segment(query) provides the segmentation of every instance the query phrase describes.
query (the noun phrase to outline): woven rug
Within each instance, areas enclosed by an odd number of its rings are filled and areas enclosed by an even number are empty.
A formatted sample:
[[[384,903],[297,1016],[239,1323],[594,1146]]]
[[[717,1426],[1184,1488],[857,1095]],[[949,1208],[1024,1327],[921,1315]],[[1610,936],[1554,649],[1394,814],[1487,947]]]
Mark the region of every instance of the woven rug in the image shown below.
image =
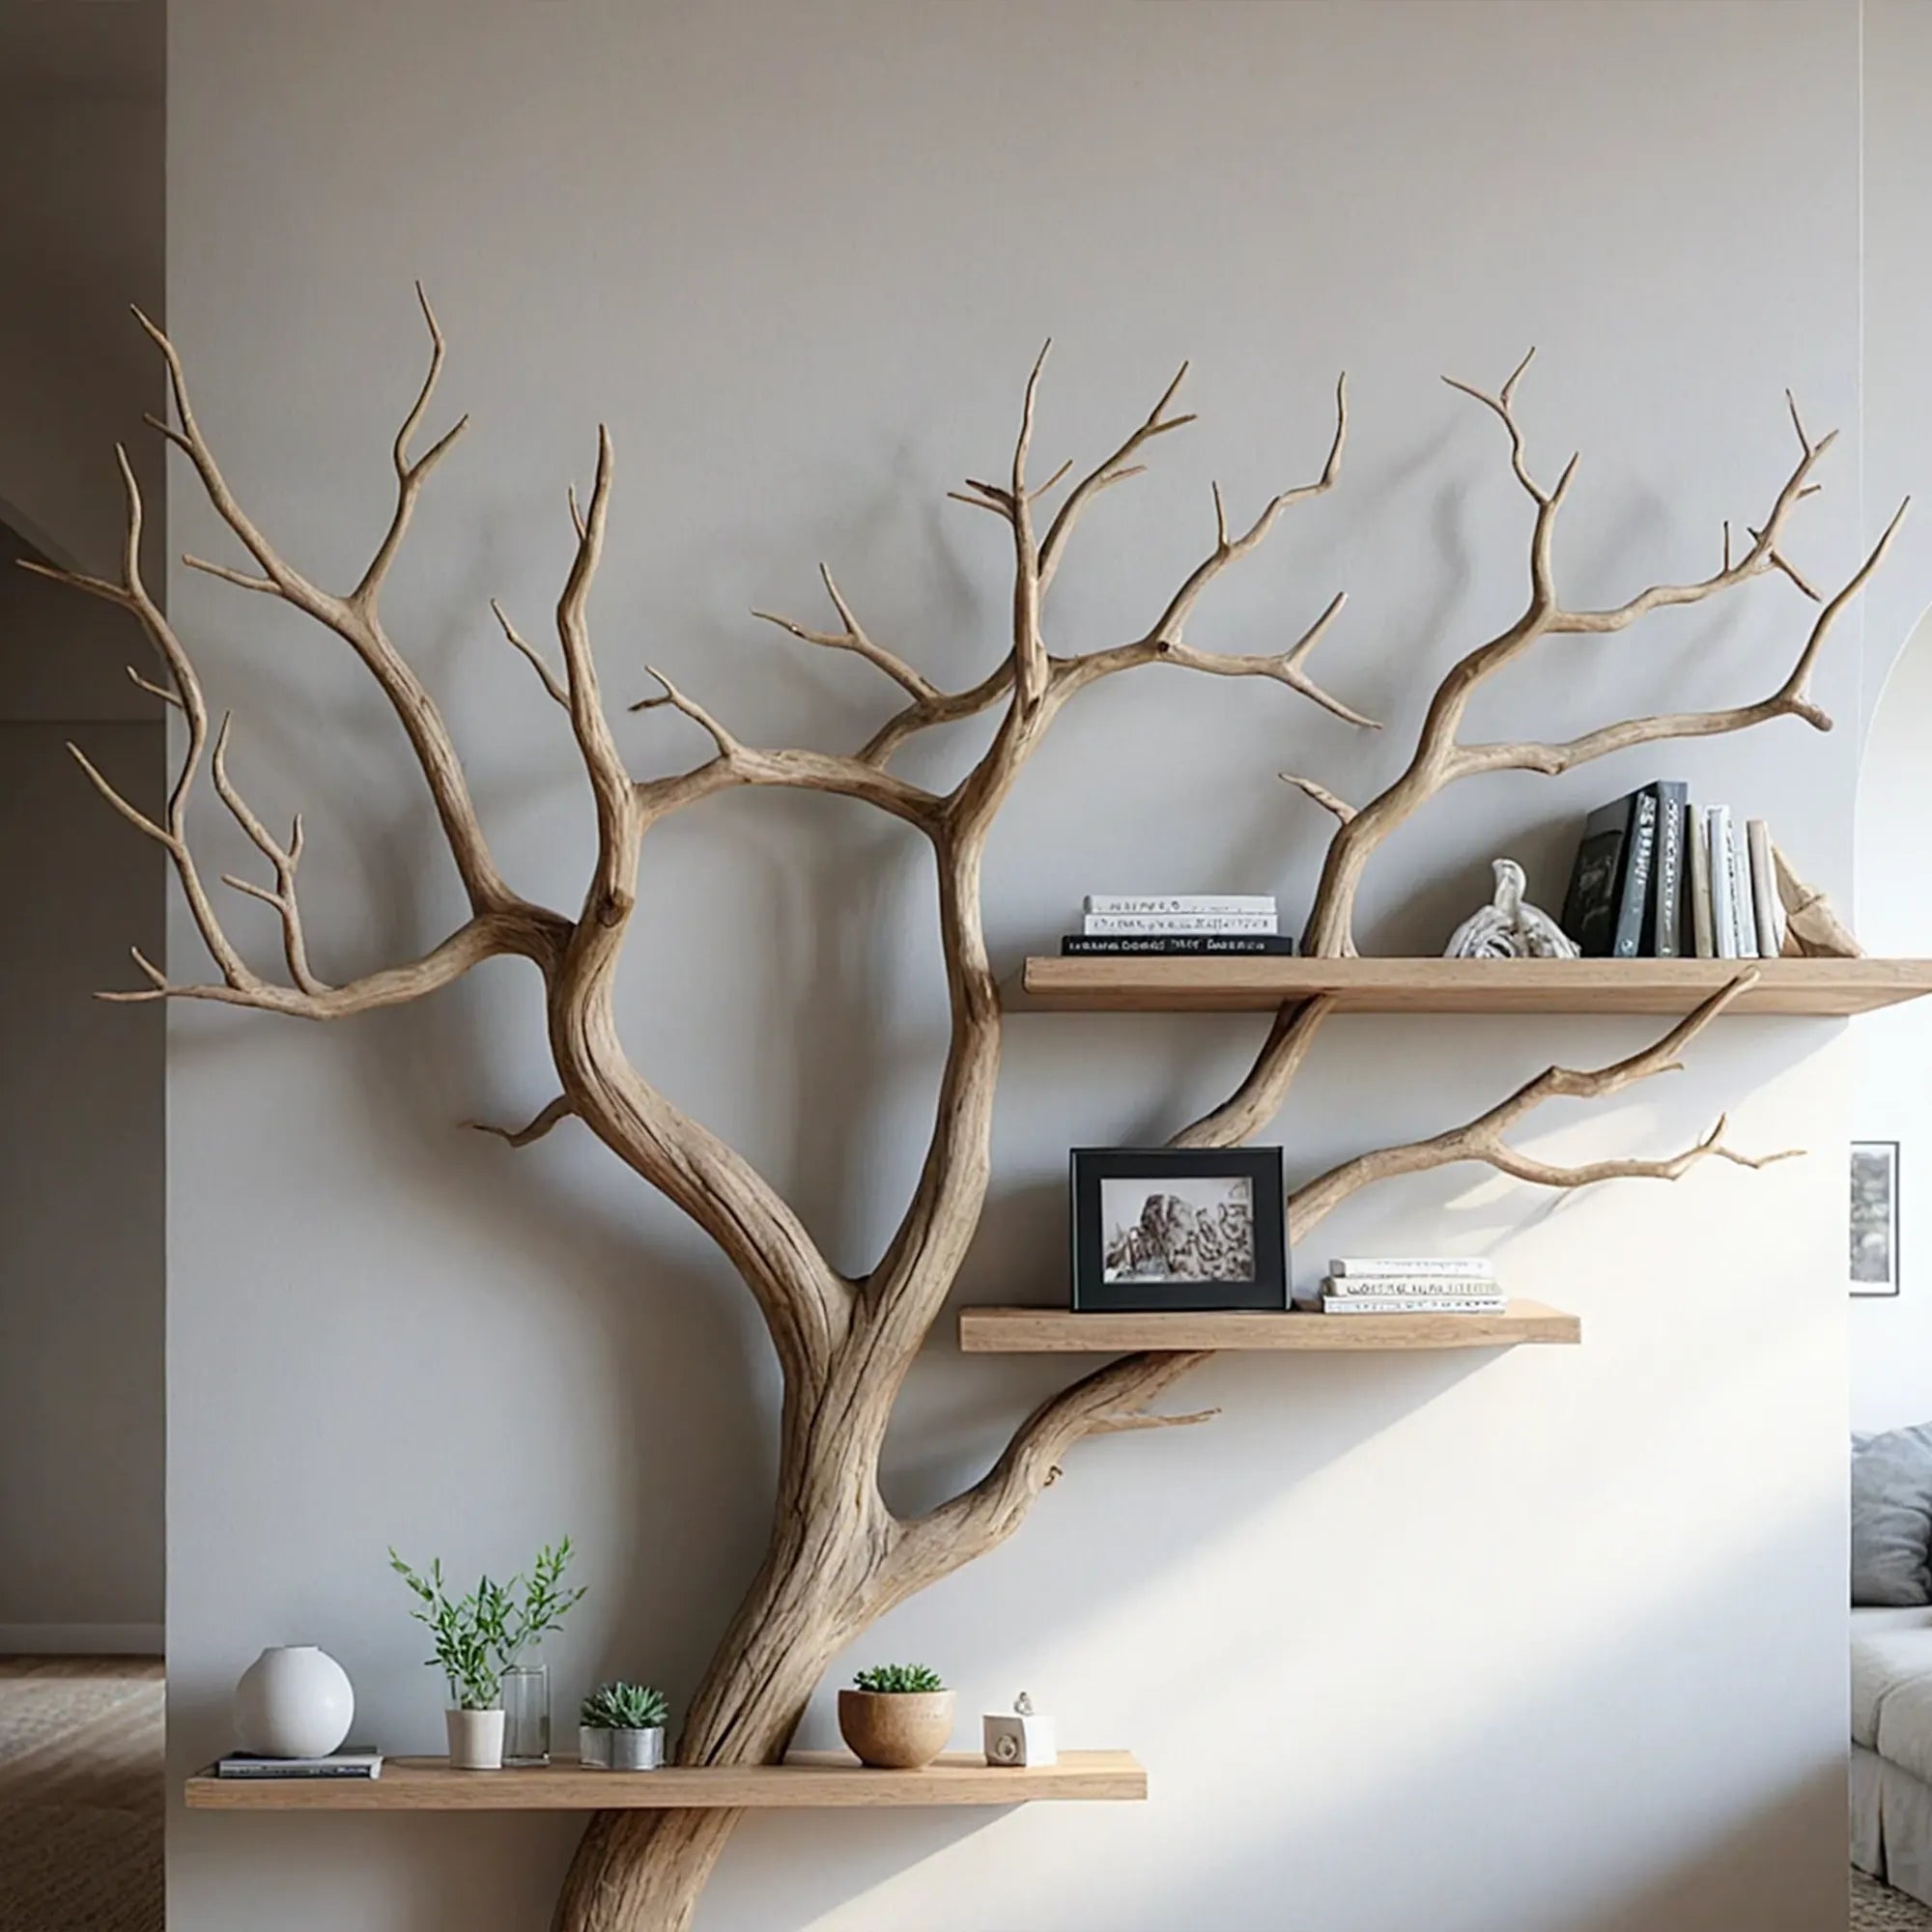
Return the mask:
[[[140,1659],[0,1659],[0,1932],[163,1932],[163,1686],[159,1662]]]
[[[1855,1871],[1852,1876],[1851,1932],[1932,1932],[1932,1912],[1913,1899]]]

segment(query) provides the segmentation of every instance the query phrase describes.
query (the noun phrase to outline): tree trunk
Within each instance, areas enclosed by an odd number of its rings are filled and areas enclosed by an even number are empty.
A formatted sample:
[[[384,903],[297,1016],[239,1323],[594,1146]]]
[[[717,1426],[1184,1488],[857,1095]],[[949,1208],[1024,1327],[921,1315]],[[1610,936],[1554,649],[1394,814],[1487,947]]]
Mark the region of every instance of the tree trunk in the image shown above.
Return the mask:
[[[809,1439],[782,1475],[770,1548],[694,1699],[674,1758],[683,1766],[779,1762],[832,1659],[890,1605],[875,1580],[895,1528],[863,1461],[870,1433],[849,1428],[842,1445]],[[687,1932],[711,1871],[741,1814],[736,1810],[602,1811],[593,1818],[572,1862],[554,1920],[554,1932]]]

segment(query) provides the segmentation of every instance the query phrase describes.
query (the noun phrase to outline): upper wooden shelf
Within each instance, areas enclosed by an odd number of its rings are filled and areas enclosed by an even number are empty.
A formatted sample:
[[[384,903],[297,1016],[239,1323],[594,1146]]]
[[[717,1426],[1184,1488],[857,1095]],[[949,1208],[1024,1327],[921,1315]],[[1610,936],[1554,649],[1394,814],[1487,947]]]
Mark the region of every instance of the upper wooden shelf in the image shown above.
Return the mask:
[[[1244,1311],[1133,1313],[1074,1312],[1064,1308],[980,1306],[960,1310],[959,1342],[963,1353],[1118,1352],[1151,1350],[1295,1350],[1344,1352],[1494,1349],[1529,1344],[1578,1344],[1582,1337],[1579,1318],[1534,1301],[1512,1299],[1502,1315],[1411,1314],[1331,1316],[1298,1312]]]
[[[1541,1012],[1682,1014],[1747,969],[1760,978],[1728,1010],[1738,1013],[1847,1016],[1932,993],[1932,959],[1789,958],[1751,961],[1708,959],[1473,960],[1435,958],[1314,958],[1251,955],[1030,957],[1022,974],[1020,1008],[1063,1010],[1267,1010],[1326,992],[1337,996],[1337,1010],[1350,1012]]]
[[[556,1758],[548,1766],[483,1772],[452,1770],[444,1758],[388,1757],[379,1778],[222,1779],[206,1773],[185,1780],[185,1804],[194,1808],[276,1811],[345,1810],[457,1811],[971,1805],[1001,1806],[1038,1801],[1142,1801],[1147,1797],[1147,1772],[1128,1751],[1063,1751],[1056,1766],[1031,1768],[990,1767],[977,1754],[950,1753],[921,1772],[866,1768],[844,1752],[796,1752],[779,1766],[664,1768],[648,1772],[587,1771],[575,1758]]]

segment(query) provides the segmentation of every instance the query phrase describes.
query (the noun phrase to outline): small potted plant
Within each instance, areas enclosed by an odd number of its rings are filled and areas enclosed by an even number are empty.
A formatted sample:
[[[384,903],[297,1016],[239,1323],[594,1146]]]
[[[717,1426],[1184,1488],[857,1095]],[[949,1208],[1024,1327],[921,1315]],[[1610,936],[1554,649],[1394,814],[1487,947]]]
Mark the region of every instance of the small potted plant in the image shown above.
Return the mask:
[[[930,1667],[921,1664],[888,1664],[859,1671],[854,1678],[855,1689],[841,1689],[838,1697],[838,1719],[841,1737],[863,1763],[879,1768],[917,1770],[929,1765],[947,1747],[953,1724],[954,1695]]]
[[[651,1687],[615,1680],[599,1686],[582,1702],[580,1712],[580,1757],[585,1767],[616,1771],[648,1771],[662,1766],[668,1706],[664,1693]]]
[[[561,1591],[559,1579],[571,1554],[568,1537],[554,1547],[540,1550],[528,1583],[520,1573],[505,1586],[484,1575],[470,1594],[452,1599],[446,1588],[439,1557],[425,1576],[415,1572],[390,1548],[390,1563],[419,1602],[411,1614],[432,1633],[434,1656],[425,1662],[443,1670],[450,1701],[445,1713],[449,1761],[453,1769],[501,1770],[504,1753],[503,1676],[545,1634],[555,1630],[585,1590]]]

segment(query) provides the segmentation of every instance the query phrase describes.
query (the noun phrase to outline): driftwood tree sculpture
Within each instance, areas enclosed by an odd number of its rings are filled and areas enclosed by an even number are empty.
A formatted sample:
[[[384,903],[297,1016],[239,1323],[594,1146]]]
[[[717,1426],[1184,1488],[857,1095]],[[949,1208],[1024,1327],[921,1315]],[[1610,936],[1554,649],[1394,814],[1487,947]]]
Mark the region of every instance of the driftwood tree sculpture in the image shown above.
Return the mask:
[[[443,719],[384,624],[381,594],[423,487],[465,425],[412,456],[444,356],[428,304],[429,374],[394,442],[395,509],[376,553],[353,589],[330,591],[298,573],[236,497],[196,420],[180,356],[160,329],[140,319],[168,368],[177,421],[152,425],[181,450],[254,567],[185,560],[244,590],[282,600],[344,640],[383,689],[418,762],[469,903],[468,920],[423,956],[336,983],[311,962],[298,896],[301,820],[282,842],[236,787],[192,659],[141,578],[141,494],[122,451],[128,526],[119,582],[44,571],[133,613],[159,656],[162,676],[129,675],[185,720],[185,755],[160,819],[142,814],[76,750],[82,770],[111,806],[166,851],[218,979],[176,983],[136,952],[146,987],[102,996],[121,1001],[205,1000],[324,1021],[422,998],[497,954],[527,957],[541,971],[559,1093],[525,1127],[496,1130],[520,1148],[573,1118],[709,1234],[756,1299],[783,1372],[780,1469],[769,1548],[693,1703],[677,1752],[684,1763],[755,1762],[779,1757],[831,1658],[878,1616],[1009,1537],[1074,1445],[1090,1436],[1206,1419],[1154,1412],[1151,1402],[1206,1358],[1200,1353],[1133,1353],[1075,1381],[1026,1417],[980,1481],[921,1518],[898,1518],[881,1498],[878,1463],[895,1397],[967,1255],[990,1183],[990,1125],[1001,1049],[1000,995],[981,927],[981,860],[993,819],[1066,701],[1104,677],[1151,665],[1276,682],[1355,727],[1372,722],[1314,682],[1305,667],[1343,605],[1338,595],[1290,648],[1268,656],[1221,655],[1187,641],[1189,616],[1221,573],[1257,549],[1285,511],[1335,486],[1348,430],[1346,384],[1337,385],[1334,438],[1317,481],[1278,494],[1237,531],[1215,490],[1213,543],[1140,637],[1086,652],[1051,647],[1044,610],[1068,544],[1099,496],[1141,471],[1147,447],[1193,419],[1174,411],[1180,374],[1115,451],[1075,482],[1042,527],[1041,502],[1070,472],[1029,480],[1041,358],[1030,377],[1009,471],[957,494],[1006,526],[1012,551],[1011,633],[997,665],[970,689],[946,690],[868,633],[827,573],[837,630],[770,619],[806,644],[859,654],[899,690],[898,709],[851,755],[752,746],[661,673],[639,705],[681,712],[710,743],[706,756],[668,777],[634,778],[601,695],[587,611],[612,502],[612,445],[602,431],[588,503],[571,502],[577,548],[555,612],[560,669],[497,610],[501,629],[567,717],[597,807],[597,852],[583,905],[566,914],[525,898],[498,870]],[[612,998],[644,838],[672,813],[738,786],[792,787],[844,795],[902,820],[931,846],[952,1022],[929,1147],[905,1214],[873,1268],[855,1279],[834,1267],[768,1179],[650,1083],[621,1045]],[[1883,558],[1900,519],[1816,616],[1784,679],[1765,697],[1727,709],[1630,718],[1562,743],[1464,743],[1459,732],[1474,691],[1552,636],[1609,633],[1778,572],[1818,602],[1782,546],[1831,436],[1813,441],[1792,408],[1798,456],[1748,545],[1699,582],[1657,584],[1607,610],[1571,609],[1556,590],[1553,539],[1577,463],[1547,488],[1532,473],[1514,409],[1521,366],[1486,404],[1507,430],[1513,471],[1533,510],[1528,602],[1517,621],[1457,662],[1431,698],[1409,764],[1359,809],[1305,777],[1291,781],[1338,820],[1306,926],[1309,952],[1351,954],[1353,903],[1365,865],[1386,836],[1453,781],[1504,769],[1555,773],[1635,744],[1729,732],[1786,716],[1828,729],[1807,682],[1836,618]],[[1735,980],[1641,1052],[1590,1071],[1552,1066],[1481,1116],[1430,1138],[1356,1155],[1295,1187],[1287,1212],[1297,1242],[1342,1201],[1371,1183],[1467,1160],[1555,1188],[1630,1176],[1674,1179],[1707,1156],[1760,1166],[1713,1132],[1675,1155],[1559,1167],[1514,1151],[1507,1132],[1548,1098],[1605,1096],[1663,1069],[1753,977],[1743,967]],[[589,1826],[556,1909],[560,1932],[673,1932],[687,1925],[736,1814],[691,1811],[600,1813]],[[265,860],[272,883],[222,877],[276,915],[286,973],[265,976],[231,938],[193,851],[187,806],[205,760],[216,794]],[[1247,1075],[1226,1102],[1173,1136],[1179,1147],[1235,1146],[1273,1120],[1330,1007],[1321,997],[1278,1014]],[[913,735],[991,710],[999,715],[991,745],[944,796],[893,774],[893,756]]]

